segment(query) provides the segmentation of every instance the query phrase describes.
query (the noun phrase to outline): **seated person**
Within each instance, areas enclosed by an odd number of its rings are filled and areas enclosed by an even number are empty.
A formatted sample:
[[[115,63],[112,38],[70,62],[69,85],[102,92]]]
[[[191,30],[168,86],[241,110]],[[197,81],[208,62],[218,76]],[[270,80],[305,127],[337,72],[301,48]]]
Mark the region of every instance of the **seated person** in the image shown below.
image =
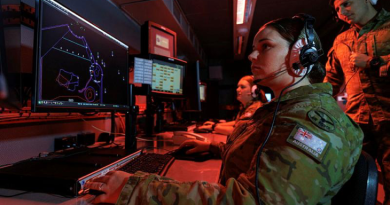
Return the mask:
[[[202,129],[206,129],[211,130],[215,133],[227,135],[231,134],[237,121],[242,120],[240,119],[250,118],[258,108],[262,106],[262,102],[266,101],[265,97],[263,92],[255,93],[255,89],[258,87],[254,83],[254,76],[248,75],[241,78],[238,83],[236,91],[237,93],[237,99],[240,103],[240,110],[237,115],[235,121],[224,122],[216,123],[209,121],[205,122],[203,125],[198,128]],[[259,97],[261,97],[261,103]]]
[[[111,172],[103,177],[87,183],[84,187],[104,192],[95,199],[94,203],[141,204],[261,204],[331,204],[331,199],[351,176],[361,152],[363,136],[361,129],[338,106],[332,95],[331,84],[322,82],[326,71],[316,59],[308,63],[299,61],[299,53],[307,54],[304,45],[308,45],[312,52],[321,50],[320,40],[312,28],[312,20],[307,16],[300,15],[292,18],[278,19],[265,24],[256,35],[253,42],[253,51],[249,57],[252,63],[251,70],[259,84],[269,86],[275,94],[274,100],[261,107],[248,119],[239,121],[226,144],[209,144],[199,141],[186,141],[183,146],[192,145],[196,147],[189,151],[209,150],[220,155],[223,165],[219,183],[209,183],[204,181],[182,182],[153,174],[138,172],[134,175],[118,171]]]

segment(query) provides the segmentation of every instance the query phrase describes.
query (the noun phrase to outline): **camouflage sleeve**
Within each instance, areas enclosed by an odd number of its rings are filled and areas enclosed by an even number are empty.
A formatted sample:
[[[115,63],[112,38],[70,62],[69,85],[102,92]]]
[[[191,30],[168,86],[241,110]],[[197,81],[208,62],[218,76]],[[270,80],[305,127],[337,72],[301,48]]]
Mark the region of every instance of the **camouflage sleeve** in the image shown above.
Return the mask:
[[[324,79],[324,82],[328,82],[332,84],[333,88],[333,96],[334,96],[339,93],[340,89],[340,88],[344,82],[344,74],[341,67],[340,63],[335,54],[335,50],[333,46],[328,53],[328,60],[325,67],[326,67],[326,75]]]
[[[119,198],[118,199],[116,204],[122,205],[133,204],[141,205],[158,204],[173,204],[180,205],[195,204],[199,205],[206,204],[210,205],[217,204],[235,204],[240,205],[255,204],[254,199],[250,193],[234,179],[229,179],[226,187],[216,183],[208,183],[203,181],[187,182],[180,182],[167,178],[153,174],[138,172],[133,176],[131,177],[123,189]]]
[[[240,120],[243,120],[251,118],[254,113],[255,113],[258,108],[262,106],[262,103],[259,101],[254,101],[253,104],[246,108],[244,112],[243,112],[241,116],[237,116],[237,118],[236,122]]]
[[[209,151],[214,154],[215,157],[220,158],[221,158],[221,156],[225,149],[226,144],[222,142],[211,142],[210,146]]]
[[[244,123],[244,120],[250,119],[252,116],[256,111],[256,110],[262,106],[262,103],[259,101],[255,101],[253,104],[246,108],[246,109],[243,115],[241,116],[237,116],[238,119],[237,119],[235,124],[234,127],[240,126],[241,123]],[[210,152],[212,152],[216,157],[221,158],[221,152],[222,154],[225,150],[225,148],[226,144],[221,142],[212,142],[210,146]]]

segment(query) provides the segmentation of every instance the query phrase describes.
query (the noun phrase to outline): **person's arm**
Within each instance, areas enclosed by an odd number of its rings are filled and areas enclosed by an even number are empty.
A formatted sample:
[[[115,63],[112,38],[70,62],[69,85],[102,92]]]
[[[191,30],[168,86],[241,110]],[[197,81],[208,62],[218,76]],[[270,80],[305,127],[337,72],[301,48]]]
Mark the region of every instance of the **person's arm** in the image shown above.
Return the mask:
[[[235,121],[229,121],[227,122],[217,123],[217,126],[234,126],[235,125]]]
[[[343,85],[344,81],[344,74],[341,67],[340,63],[336,57],[334,49],[334,47],[332,47],[329,52],[328,55],[328,60],[325,67],[326,67],[326,75],[324,79],[324,82],[328,82],[332,84],[333,88],[333,96],[337,95],[340,91],[340,87]]]
[[[221,125],[218,123],[214,128],[214,133],[226,135],[230,135],[233,131],[234,129],[234,124],[236,123],[233,123],[233,125]]]

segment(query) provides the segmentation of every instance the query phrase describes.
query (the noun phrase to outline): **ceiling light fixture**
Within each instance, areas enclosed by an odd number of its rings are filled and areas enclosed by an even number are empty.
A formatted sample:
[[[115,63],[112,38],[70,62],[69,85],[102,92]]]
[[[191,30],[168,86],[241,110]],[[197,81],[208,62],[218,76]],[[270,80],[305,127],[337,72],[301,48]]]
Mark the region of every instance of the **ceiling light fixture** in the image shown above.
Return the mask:
[[[236,24],[243,24],[244,22],[245,10],[246,4],[246,0],[237,0],[237,10],[236,14],[237,12]]]

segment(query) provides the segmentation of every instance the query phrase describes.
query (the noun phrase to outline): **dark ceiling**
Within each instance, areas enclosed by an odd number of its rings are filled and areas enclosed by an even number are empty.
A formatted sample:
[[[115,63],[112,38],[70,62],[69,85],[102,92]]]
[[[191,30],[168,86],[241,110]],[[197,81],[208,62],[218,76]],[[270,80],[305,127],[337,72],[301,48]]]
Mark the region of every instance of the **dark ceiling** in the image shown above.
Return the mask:
[[[219,60],[228,60],[233,59],[233,0],[178,0],[181,7],[204,49],[207,56],[210,61]],[[349,28],[340,22],[338,23],[334,20],[331,7],[328,4],[328,0],[257,0],[251,29],[249,35],[249,40],[246,53],[247,55],[250,51],[253,37],[261,26],[265,23],[276,18],[291,17],[298,13],[308,13],[316,18],[315,28],[322,41],[324,51],[327,52],[330,48],[336,35],[344,28]],[[379,0],[377,7],[383,6],[390,11],[390,1],[386,0]]]
[[[178,0],[179,3],[186,16],[186,17],[204,49],[206,54],[209,59],[218,59],[233,58],[233,0]]]

